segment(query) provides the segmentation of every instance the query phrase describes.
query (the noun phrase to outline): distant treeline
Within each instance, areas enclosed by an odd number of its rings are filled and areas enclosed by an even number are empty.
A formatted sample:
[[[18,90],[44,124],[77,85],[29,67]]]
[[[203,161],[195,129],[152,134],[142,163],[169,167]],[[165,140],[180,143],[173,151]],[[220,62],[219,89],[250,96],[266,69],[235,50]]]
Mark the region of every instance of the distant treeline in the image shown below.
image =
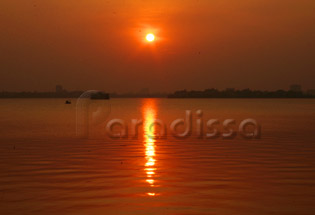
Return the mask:
[[[85,92],[81,91],[65,91],[61,92],[0,92],[0,98],[78,98]],[[123,94],[111,93],[109,98],[162,98],[166,98],[168,94],[164,93],[153,93],[149,94],[133,93],[127,93]]]
[[[79,91],[75,91],[69,92],[65,91],[65,92],[24,92],[0,92],[0,98],[77,98],[84,92]]]
[[[109,98],[167,98],[165,97],[172,98],[315,98],[314,93],[308,93],[292,91],[276,90],[278,91],[264,91],[252,90],[248,89],[240,90],[229,89],[221,91],[216,89],[207,89],[203,91],[186,91],[188,90],[177,91],[172,94],[158,93],[140,94],[142,93],[127,93],[123,94],[111,93]],[[0,98],[78,98],[82,95],[83,91],[65,91],[61,92],[0,92]]]
[[[168,95],[168,98],[315,98],[315,95],[301,92],[289,91],[280,90],[274,91],[262,91],[246,89],[241,90],[237,90],[231,89],[220,91],[216,89],[207,89],[203,91],[186,91],[188,90],[176,91],[175,93]]]
[[[166,93],[151,93],[147,94],[137,93],[127,93],[121,94],[114,93],[110,94],[110,97],[113,98],[165,98],[169,95]]]

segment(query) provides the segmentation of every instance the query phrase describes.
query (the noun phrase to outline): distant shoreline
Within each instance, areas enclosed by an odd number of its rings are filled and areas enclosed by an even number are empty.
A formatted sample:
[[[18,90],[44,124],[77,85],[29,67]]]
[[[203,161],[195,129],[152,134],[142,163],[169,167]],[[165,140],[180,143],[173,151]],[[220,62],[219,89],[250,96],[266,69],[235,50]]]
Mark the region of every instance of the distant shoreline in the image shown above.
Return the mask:
[[[158,98],[181,99],[311,99],[315,98],[315,92],[289,91],[280,90],[274,91],[262,91],[246,89],[242,90],[227,89],[227,90],[220,91],[216,89],[207,89],[203,91],[189,91],[185,90],[177,91],[171,94],[161,93],[149,93],[145,94],[137,93],[127,93],[123,94],[111,93],[107,94],[111,98]],[[0,92],[0,98],[4,99],[25,98],[60,98],[66,99],[73,98],[78,98],[85,92],[81,91],[63,91],[61,92]]]
[[[241,98],[294,98],[315,98],[315,94],[307,93],[300,91],[286,91],[282,90],[272,91],[262,91],[246,89],[241,90],[229,89],[221,91],[211,88],[213,89],[207,89],[203,91],[186,91],[188,90],[177,91],[172,94],[168,95],[168,98],[236,98],[234,99]]]
[[[268,100],[275,99],[284,99],[282,100],[289,99],[305,99],[309,100],[311,99],[315,99],[315,97],[241,97],[219,97],[199,98],[192,98],[194,97],[188,98],[190,97],[182,98],[178,97],[180,98],[158,97],[112,97],[109,99],[171,99],[169,100],[176,99],[184,100],[187,99],[211,99],[233,99],[237,100],[244,99],[253,99],[251,100],[258,99],[270,99]],[[0,99],[77,99],[80,97],[0,97]]]

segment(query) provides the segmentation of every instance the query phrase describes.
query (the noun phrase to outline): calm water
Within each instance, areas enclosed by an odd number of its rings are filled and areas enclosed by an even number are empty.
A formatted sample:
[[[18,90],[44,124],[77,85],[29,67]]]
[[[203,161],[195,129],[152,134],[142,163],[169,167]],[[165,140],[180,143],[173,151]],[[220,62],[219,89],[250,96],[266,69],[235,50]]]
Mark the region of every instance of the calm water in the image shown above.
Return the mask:
[[[220,215],[243,214],[299,214],[315,214],[315,100],[271,99],[173,99],[112,99],[109,106],[102,106],[107,118],[102,119],[96,124],[89,127],[90,137],[86,139],[76,138],[76,107],[74,99],[72,105],[65,105],[63,99],[1,99],[0,104],[0,157],[0,214],[216,214]],[[185,117],[185,110],[192,110],[194,127],[198,108],[204,111],[203,119],[205,123],[208,119],[218,119],[221,123],[226,119],[236,119],[236,126],[245,118],[255,118],[262,126],[261,139],[246,140],[239,136],[234,139],[200,139],[195,134],[185,139],[177,139],[171,136],[167,127],[167,139],[157,139],[153,137],[160,130],[156,127],[150,130],[150,124],[156,119],[161,119],[168,127],[173,120]],[[124,119],[130,131],[132,119],[143,119],[143,125],[139,127],[139,139],[112,139],[107,136],[105,130],[106,122],[114,118]],[[93,104],[89,112],[97,111],[97,104]],[[115,131],[121,130],[115,126]]]

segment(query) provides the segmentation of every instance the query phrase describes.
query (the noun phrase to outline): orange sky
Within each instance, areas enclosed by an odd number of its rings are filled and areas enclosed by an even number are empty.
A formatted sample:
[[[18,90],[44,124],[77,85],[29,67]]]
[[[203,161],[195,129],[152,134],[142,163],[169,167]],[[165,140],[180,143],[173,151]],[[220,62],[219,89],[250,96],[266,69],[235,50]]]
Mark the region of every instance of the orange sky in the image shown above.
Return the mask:
[[[0,90],[52,90],[57,83],[69,89],[96,89],[121,92],[138,90],[147,86],[153,91],[170,91],[178,89],[194,89],[235,87],[240,88],[271,89],[286,88],[293,83],[300,83],[306,88],[315,88],[314,58],[315,54],[314,40],[315,36],[315,0],[276,0],[272,1],[260,0],[181,0],[171,1],[117,0],[113,1],[93,0],[88,1],[78,0],[1,0],[0,5],[0,69],[1,73]],[[144,43],[145,33],[154,32],[158,39],[152,44]]]

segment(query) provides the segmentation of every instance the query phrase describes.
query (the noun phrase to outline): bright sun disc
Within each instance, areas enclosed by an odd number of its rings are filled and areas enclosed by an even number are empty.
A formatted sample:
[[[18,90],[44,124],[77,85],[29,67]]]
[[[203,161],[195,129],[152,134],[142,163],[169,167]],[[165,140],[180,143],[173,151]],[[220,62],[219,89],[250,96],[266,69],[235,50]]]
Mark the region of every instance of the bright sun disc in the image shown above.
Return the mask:
[[[151,33],[146,35],[146,40],[150,42],[154,41],[155,40],[155,36]]]

